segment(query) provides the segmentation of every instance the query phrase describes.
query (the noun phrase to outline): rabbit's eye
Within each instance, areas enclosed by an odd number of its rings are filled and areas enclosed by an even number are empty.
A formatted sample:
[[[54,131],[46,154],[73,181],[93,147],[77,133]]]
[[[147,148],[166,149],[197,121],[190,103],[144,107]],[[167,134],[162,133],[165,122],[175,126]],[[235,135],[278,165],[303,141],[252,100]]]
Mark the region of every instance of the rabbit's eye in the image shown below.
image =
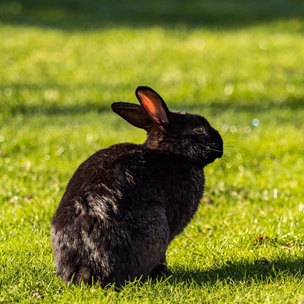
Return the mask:
[[[194,128],[194,132],[198,134],[206,134],[205,129],[205,127],[201,126],[200,127]]]

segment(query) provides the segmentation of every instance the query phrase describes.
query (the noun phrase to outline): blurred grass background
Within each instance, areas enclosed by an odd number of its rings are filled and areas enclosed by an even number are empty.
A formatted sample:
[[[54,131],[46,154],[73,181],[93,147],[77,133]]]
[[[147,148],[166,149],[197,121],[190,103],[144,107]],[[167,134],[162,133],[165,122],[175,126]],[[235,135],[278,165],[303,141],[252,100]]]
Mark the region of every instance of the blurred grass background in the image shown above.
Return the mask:
[[[304,243],[303,152],[304,87],[303,82],[304,20],[304,2],[276,0],[262,1],[168,1],[42,1],[0,1],[0,182],[0,302],[52,302],[129,303],[299,303],[303,302]],[[161,94],[171,109],[198,113],[205,116],[224,137],[225,157],[206,168],[206,192],[200,209],[186,231],[173,242],[168,251],[168,261],[176,276],[165,282],[138,284],[131,284],[118,294],[111,288],[104,291],[98,288],[66,287],[55,275],[49,234],[50,222],[68,181],[78,165],[97,150],[115,143],[127,141],[141,143],[145,138],[144,132],[128,125],[110,110],[110,103],[120,100],[135,102],[134,90],[139,85],[149,85]],[[275,262],[274,267],[256,261],[263,257]]]

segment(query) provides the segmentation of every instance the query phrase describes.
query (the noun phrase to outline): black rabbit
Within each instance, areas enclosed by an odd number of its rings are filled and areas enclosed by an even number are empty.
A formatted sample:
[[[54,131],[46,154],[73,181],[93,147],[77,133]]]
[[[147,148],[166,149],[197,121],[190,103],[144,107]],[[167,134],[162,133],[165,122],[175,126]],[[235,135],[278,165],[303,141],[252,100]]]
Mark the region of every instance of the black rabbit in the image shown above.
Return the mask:
[[[191,114],[170,112],[162,98],[150,87],[137,87],[136,95],[141,105],[119,102],[112,104],[112,110],[134,126],[147,130],[147,141],[141,145],[129,143],[118,144],[97,152],[79,166],[68,184],[64,195],[53,218],[51,232],[57,273],[64,281],[78,283],[82,281],[86,283],[98,282],[103,286],[113,282],[118,286],[136,278],[144,279],[171,274],[166,264],[166,250],[169,244],[177,234],[181,233],[192,218],[197,209],[204,190],[204,178],[203,167],[223,155],[223,142],[219,133],[213,129],[204,117]]]

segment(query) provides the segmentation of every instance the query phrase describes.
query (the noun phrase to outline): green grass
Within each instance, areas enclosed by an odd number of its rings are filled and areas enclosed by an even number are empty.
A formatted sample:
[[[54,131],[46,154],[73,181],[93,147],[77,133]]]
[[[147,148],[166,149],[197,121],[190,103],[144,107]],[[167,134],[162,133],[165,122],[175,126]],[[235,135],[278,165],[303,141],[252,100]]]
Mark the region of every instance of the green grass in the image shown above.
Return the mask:
[[[304,101],[303,70],[304,29],[302,1],[193,1],[181,2],[161,1],[131,2],[89,1],[4,1],[0,2],[0,183],[0,302],[9,303],[71,303],[304,303],[304,146],[303,133]],[[150,85],[162,95],[171,109],[200,113],[224,136],[225,157],[206,168],[206,190],[200,209],[184,232],[173,241],[168,250],[168,262],[175,276],[164,281],[139,283],[134,281],[119,291],[109,288],[78,286],[67,287],[56,277],[50,239],[50,222],[69,179],[79,164],[97,150],[119,142],[144,142],[145,133],[130,126],[109,110],[111,102],[121,100],[135,102],[134,91],[137,85]],[[259,120],[258,126],[253,125],[254,118]],[[264,257],[269,263],[261,262]]]

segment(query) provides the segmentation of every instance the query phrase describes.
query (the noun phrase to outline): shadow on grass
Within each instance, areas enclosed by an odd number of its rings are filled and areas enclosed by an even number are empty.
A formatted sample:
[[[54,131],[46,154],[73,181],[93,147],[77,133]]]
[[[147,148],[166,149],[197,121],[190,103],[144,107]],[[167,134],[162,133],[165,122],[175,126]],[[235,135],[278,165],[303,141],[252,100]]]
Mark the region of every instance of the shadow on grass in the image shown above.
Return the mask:
[[[167,104],[172,111],[186,111],[190,113],[195,113],[203,115],[207,112],[211,115],[216,115],[219,113],[233,113],[237,114],[246,113],[250,113],[253,115],[275,110],[279,113],[283,113],[284,110],[299,111],[303,112],[303,98],[290,98],[285,101],[277,103],[271,101],[265,102],[265,101],[250,103],[235,101],[224,102],[220,101],[209,102],[205,104],[203,100],[196,103],[188,104],[184,105],[180,104],[171,104],[169,100]],[[111,103],[119,100],[113,100],[111,101],[108,100],[104,101],[88,100],[81,103],[67,103],[63,101],[41,101],[41,103],[33,104],[26,101],[20,101],[14,100],[14,102],[4,103],[2,107],[2,112],[9,116],[22,115],[28,115],[63,116],[84,115],[90,113],[100,113],[111,112]],[[136,104],[136,100],[129,101],[125,100]],[[273,120],[279,119],[279,117],[273,117]]]
[[[89,113],[99,113],[108,112],[111,110],[110,105],[105,105],[103,104],[99,105],[92,101],[88,101],[84,104],[77,105],[73,104],[63,104],[55,103],[42,105],[44,104],[29,104],[23,103],[11,105],[9,108],[3,110],[7,116],[15,116],[20,114],[30,116],[40,115],[49,116],[64,116],[85,115]]]
[[[112,102],[121,101],[120,99],[115,99],[115,94],[113,94],[113,99],[105,98],[97,92],[94,100],[84,100],[78,101],[77,96],[73,96],[75,89],[81,93],[82,89],[73,87],[55,84],[43,85],[24,85],[15,86],[13,95],[4,99],[1,109],[1,114],[7,116],[26,115],[31,116],[35,115],[54,116],[65,116],[84,115],[90,113],[104,113],[111,112],[111,106]],[[275,110],[278,115],[273,117],[273,120],[280,119],[280,121],[285,120],[279,114],[286,110],[303,112],[303,96],[296,97],[291,95],[285,101],[259,100],[244,101],[237,99],[230,99],[225,101],[219,100],[211,100],[205,101],[203,96],[191,96],[191,101],[184,104],[183,101],[174,102],[169,99],[167,103],[169,107],[172,111],[186,111],[190,113],[195,113],[203,115],[207,112],[209,116],[226,113],[241,115],[243,113],[249,113],[253,116]],[[34,95],[37,101],[33,102],[24,97],[30,93]],[[62,98],[52,99],[53,94],[60,94],[57,92],[64,92]],[[137,104],[137,98],[133,97],[129,100],[121,100]],[[0,92],[5,91],[8,85],[0,85]],[[65,95],[69,95],[69,99],[74,98],[67,103]],[[95,88],[87,87],[88,90]],[[50,90],[50,88],[55,88],[55,90]],[[45,97],[49,95],[49,99]],[[109,91],[109,88],[104,89]],[[115,90],[111,87],[110,90]]]
[[[304,257],[299,259],[291,260],[277,260],[274,264],[258,262],[253,263],[240,261],[235,263],[228,263],[221,267],[212,269],[205,271],[191,270],[179,268],[175,272],[170,282],[185,282],[189,283],[194,282],[199,285],[206,284],[213,284],[219,281],[231,283],[259,281],[263,282],[269,280],[273,281],[277,279],[279,280],[283,277],[302,277],[304,274]]]
[[[65,30],[89,30],[115,26],[143,27],[156,26],[174,27],[178,25],[184,25],[189,27],[232,28],[246,27],[260,23],[266,23],[277,20],[296,19],[302,19],[304,14],[304,2],[300,0],[279,0],[269,1],[259,0],[255,1],[247,0],[227,0],[205,1],[191,0],[185,1],[161,0],[151,0],[145,1],[135,0],[131,1],[89,0],[48,0],[44,1],[32,0],[17,0],[13,1],[5,0],[0,3],[0,19],[3,23],[17,25],[59,28]]]

